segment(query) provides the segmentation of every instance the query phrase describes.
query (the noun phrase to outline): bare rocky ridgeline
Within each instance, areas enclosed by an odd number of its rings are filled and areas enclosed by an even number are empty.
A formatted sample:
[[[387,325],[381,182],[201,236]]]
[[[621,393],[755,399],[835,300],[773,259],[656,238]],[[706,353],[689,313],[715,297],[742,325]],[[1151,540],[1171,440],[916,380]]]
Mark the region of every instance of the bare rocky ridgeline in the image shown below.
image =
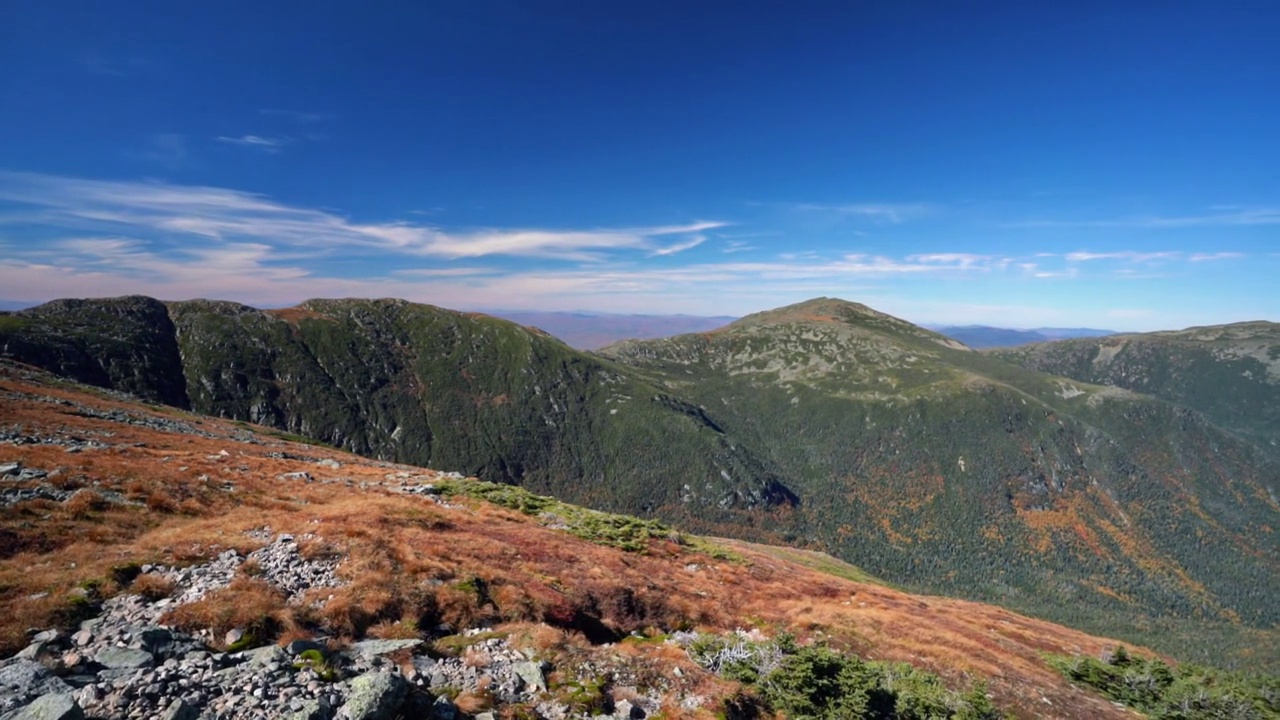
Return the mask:
[[[151,600],[139,595],[123,594],[102,602],[100,611],[70,633],[53,630],[32,631],[30,646],[0,664],[0,717],[4,720],[71,720],[75,718],[161,718],[168,720],[207,718],[295,718],[299,720],[371,720],[400,717],[492,720],[493,712],[465,713],[450,700],[460,693],[484,694],[495,709],[518,703],[549,720],[601,715],[577,712],[547,694],[547,672],[553,668],[529,649],[515,648],[506,638],[479,627],[464,631],[456,641],[467,648],[464,657],[432,657],[423,639],[365,639],[343,647],[322,637],[229,652],[218,651],[208,630],[191,634],[160,624],[166,613],[226,586],[252,562],[255,574],[297,601],[310,588],[338,586],[337,559],[305,560],[294,537],[264,529],[253,534],[267,543],[245,556],[228,549],[206,564],[183,568],[139,566],[139,577],[157,576],[176,588],[168,597]],[[661,709],[659,697],[632,693],[629,699],[607,703],[615,718],[642,718]],[[219,639],[230,648],[245,637],[238,629]],[[587,684],[599,681],[592,677],[577,680]]]

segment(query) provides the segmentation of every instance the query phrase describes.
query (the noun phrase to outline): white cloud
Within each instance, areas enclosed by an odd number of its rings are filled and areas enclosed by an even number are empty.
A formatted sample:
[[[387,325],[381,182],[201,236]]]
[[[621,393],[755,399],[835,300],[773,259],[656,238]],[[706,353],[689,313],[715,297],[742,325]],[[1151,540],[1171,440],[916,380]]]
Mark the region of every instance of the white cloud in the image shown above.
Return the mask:
[[[689,240],[656,249],[650,254],[653,256],[666,256],[680,253],[698,246],[705,242],[706,238],[704,235],[693,235]]]
[[[613,229],[568,230],[507,228],[452,231],[406,222],[358,223],[331,212],[285,205],[261,195],[214,187],[182,186],[156,182],[105,181],[23,173],[0,173],[0,199],[38,208],[41,224],[131,236],[151,234],[169,238],[185,237],[220,242],[251,242],[309,251],[343,248],[458,259],[502,255],[599,262],[608,252],[629,251],[653,252],[689,244],[703,231],[726,226],[725,222],[701,221],[687,224]],[[675,244],[660,245],[660,237],[689,236]]]
[[[219,136],[213,139],[219,142],[245,147],[254,148],[273,153],[279,152],[283,146],[291,142],[291,138],[269,137],[249,134],[237,137]]]
[[[831,212],[843,215],[859,216],[878,221],[896,224],[908,219],[933,212],[933,206],[925,203],[859,203],[837,204],[799,203],[791,206],[798,210]]]
[[[1115,260],[1139,263],[1178,259],[1183,254],[1176,251],[1148,252],[1125,251],[1111,252],[1093,252],[1082,251],[1069,253],[1064,256],[1068,262],[1084,262],[1098,260]]]
[[[929,254],[916,254],[908,256],[907,260],[928,265],[941,265],[954,266],[961,269],[988,269],[1002,263],[1004,259],[991,256],[967,253],[931,253]]]
[[[1030,228],[1044,227],[1170,229],[1205,226],[1252,226],[1280,224],[1280,208],[1266,207],[1214,206],[1211,212],[1197,215],[1167,216],[1156,215],[1092,220],[1037,220],[1013,223],[1007,227]]]
[[[1192,262],[1200,262],[1243,258],[1245,255],[1239,252],[1215,252],[1211,253],[1194,253],[1188,259]]]

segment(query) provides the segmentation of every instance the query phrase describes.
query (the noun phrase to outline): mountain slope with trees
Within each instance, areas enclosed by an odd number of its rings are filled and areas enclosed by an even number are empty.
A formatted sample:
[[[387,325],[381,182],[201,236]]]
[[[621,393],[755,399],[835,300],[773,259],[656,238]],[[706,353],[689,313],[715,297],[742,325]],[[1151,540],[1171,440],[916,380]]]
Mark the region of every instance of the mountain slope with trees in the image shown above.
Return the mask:
[[[263,311],[221,301],[170,303],[128,298],[87,303],[101,321],[81,322],[86,305],[46,305],[0,318],[0,347],[15,359],[164,403],[162,392],[181,377],[187,407],[216,416],[261,423],[368,456],[464,472],[596,507],[668,520],[695,531],[821,549],[907,587],[993,602],[1176,653],[1228,664],[1280,662],[1266,654],[1280,623],[1280,549],[1273,534],[1280,523],[1280,460],[1200,414],[1156,398],[1025,369],[858,304],[824,298],[747,317],[717,331],[612,346],[598,354],[580,353],[547,336],[504,321],[397,301],[310,301],[292,309]],[[161,308],[172,325],[179,364],[162,343],[145,356],[158,373],[138,373],[123,350]],[[61,358],[122,358],[96,367]]]

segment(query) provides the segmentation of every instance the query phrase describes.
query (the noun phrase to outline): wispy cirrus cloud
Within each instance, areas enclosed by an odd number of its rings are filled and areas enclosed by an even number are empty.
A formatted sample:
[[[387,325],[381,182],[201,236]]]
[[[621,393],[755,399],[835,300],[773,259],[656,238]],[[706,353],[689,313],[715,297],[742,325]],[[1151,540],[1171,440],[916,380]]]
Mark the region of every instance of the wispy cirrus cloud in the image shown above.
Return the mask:
[[[913,218],[928,214],[936,210],[934,204],[911,202],[909,203],[848,203],[844,204],[798,203],[789,206],[794,210],[824,212],[847,216],[857,216],[880,222],[897,224]]]
[[[1237,252],[1202,252],[1193,254],[1188,257],[1189,262],[1201,262],[1238,259],[1245,257],[1245,253]]]
[[[1023,221],[1007,224],[1011,228],[1122,228],[1145,229],[1171,229],[1214,226],[1260,226],[1280,224],[1280,207],[1261,207],[1217,206],[1204,213],[1191,215],[1155,215],[1094,219],[1052,219]]]
[[[279,153],[284,146],[292,142],[292,138],[284,137],[270,137],[248,134],[236,137],[226,136],[216,136],[214,140],[221,143],[256,149],[270,153]]]
[[[611,229],[535,229],[513,228],[446,230],[405,221],[357,222],[328,211],[287,205],[256,194],[222,188],[149,182],[91,180],[38,174],[0,173],[0,199],[27,206],[44,225],[117,234],[158,234],[170,238],[183,236],[214,242],[260,242],[278,249],[314,252],[346,248],[455,259],[495,256],[520,256],[577,261],[602,262],[607,253],[627,250],[669,254],[689,249],[702,242],[700,232],[726,226],[726,222],[702,221],[685,224]],[[676,243],[660,241],[675,237]]]
[[[1177,251],[1142,252],[1132,251],[1101,252],[1078,251],[1065,254],[1063,258],[1072,263],[1102,260],[1115,260],[1139,263],[1166,260],[1174,260],[1182,257],[1182,253]]]
[[[142,293],[165,298],[218,297],[261,305],[291,304],[307,297],[398,297],[452,307],[667,312],[717,312],[758,309],[819,295],[839,295],[874,303],[886,298],[907,307],[911,297],[937,295],[942,286],[961,292],[999,285],[1150,277],[1150,269],[1188,271],[1192,263],[1229,259],[1226,252],[1079,251],[1067,253],[895,252],[873,244],[854,252],[790,242],[786,253],[746,245],[755,228],[713,221],[594,228],[440,227],[403,219],[367,220],[234,189],[155,182],[95,180],[38,174],[0,173],[0,286],[7,297],[37,300],[66,295],[112,295]],[[938,312],[955,312],[950,299],[937,301]],[[742,254],[693,250],[703,246]]]
[[[660,248],[653,250],[651,256],[665,256],[674,255],[696,247],[704,243],[707,238],[703,235],[694,235],[690,239]]]

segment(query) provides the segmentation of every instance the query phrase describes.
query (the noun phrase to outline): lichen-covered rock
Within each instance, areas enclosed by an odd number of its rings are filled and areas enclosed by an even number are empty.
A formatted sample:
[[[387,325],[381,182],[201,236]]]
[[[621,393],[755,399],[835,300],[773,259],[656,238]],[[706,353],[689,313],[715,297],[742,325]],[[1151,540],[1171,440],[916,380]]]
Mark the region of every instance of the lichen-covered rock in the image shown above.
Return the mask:
[[[101,649],[94,657],[94,661],[106,668],[114,670],[144,668],[154,666],[155,658],[151,653],[138,649],[109,647]]]
[[[13,709],[15,705],[41,695],[67,693],[72,690],[64,681],[54,675],[40,663],[24,658],[12,658],[0,662],[0,714]]]
[[[349,697],[336,716],[340,720],[390,720],[403,702],[408,691],[408,683],[399,675],[394,673],[373,671],[360,676],[351,681]]]
[[[164,713],[160,716],[161,720],[196,720],[199,716],[199,710],[180,699],[171,703]]]
[[[6,717],[6,720],[84,720],[85,714],[70,693],[54,693],[41,696],[16,713]]]
[[[512,667],[513,671],[524,683],[529,688],[536,691],[543,691],[547,690],[546,680],[540,663],[529,661],[515,663]]]
[[[357,656],[376,657],[404,650],[411,650],[422,645],[424,641],[416,639],[372,639],[358,642],[351,645],[345,652],[351,656]]]

